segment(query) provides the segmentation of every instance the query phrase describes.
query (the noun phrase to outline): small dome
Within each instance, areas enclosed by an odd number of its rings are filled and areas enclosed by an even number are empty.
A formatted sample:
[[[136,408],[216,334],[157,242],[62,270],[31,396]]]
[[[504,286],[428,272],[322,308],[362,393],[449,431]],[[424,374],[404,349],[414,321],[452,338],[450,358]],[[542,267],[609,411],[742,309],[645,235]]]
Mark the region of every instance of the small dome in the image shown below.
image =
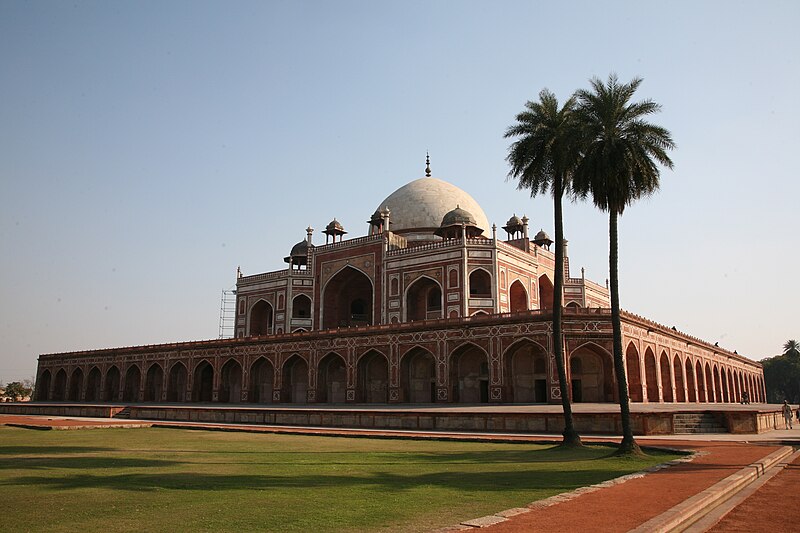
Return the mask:
[[[340,232],[344,232],[344,229],[341,223],[339,222],[334,218],[326,227],[326,231],[330,232],[333,231]]]
[[[510,218],[506,224],[507,227],[520,226],[524,225],[521,219],[515,215]]]
[[[474,216],[467,211],[458,206],[444,215],[440,227],[447,227],[455,225],[461,225],[478,226]]]
[[[302,240],[293,246],[289,255],[293,257],[298,256],[306,256],[309,246],[308,240]]]
[[[541,230],[535,235],[534,241],[552,241],[549,236],[545,231]]]

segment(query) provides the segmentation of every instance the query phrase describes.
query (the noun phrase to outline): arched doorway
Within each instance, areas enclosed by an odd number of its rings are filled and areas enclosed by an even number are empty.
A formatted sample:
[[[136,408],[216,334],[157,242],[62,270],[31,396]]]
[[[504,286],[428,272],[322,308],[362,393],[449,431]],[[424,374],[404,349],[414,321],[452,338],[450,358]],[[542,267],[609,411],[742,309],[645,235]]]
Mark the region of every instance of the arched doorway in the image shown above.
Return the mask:
[[[260,300],[251,308],[250,317],[249,330],[251,336],[271,334],[273,329],[273,308],[266,300]]]
[[[614,389],[613,366],[610,355],[591,345],[586,345],[573,351],[570,357],[570,377],[572,397],[573,402],[607,402],[614,401]]]
[[[161,394],[163,387],[163,377],[164,375],[162,367],[157,363],[153,363],[149,368],[145,377],[145,381],[144,402],[156,402],[161,401]]]
[[[657,374],[655,356],[652,350],[648,347],[645,353],[645,376],[648,402],[656,403],[659,401],[658,388],[658,378]]]
[[[328,281],[323,290],[323,329],[332,329],[346,327],[352,327],[369,325],[373,323],[372,316],[373,289],[371,280],[362,272],[352,267],[348,266],[341,270]]]
[[[167,386],[167,402],[184,402],[186,398],[188,372],[185,366],[180,362],[176,362],[171,368],[169,374],[169,378]]]
[[[716,401],[715,396],[714,380],[713,377],[711,367],[708,362],[705,365],[706,389],[706,395],[708,403],[712,403]]]
[[[306,294],[301,294],[294,297],[292,301],[292,318],[297,319],[310,319],[311,315],[312,303],[310,298]]]
[[[626,351],[626,357],[627,377],[630,401],[635,402],[643,402],[643,395],[641,379],[641,371],[638,351],[633,343],[630,343]]]
[[[673,359],[673,371],[675,378],[675,402],[686,402],[686,393],[683,374],[683,366],[678,355],[675,355]]]
[[[527,311],[528,309],[529,298],[524,286],[519,280],[515,280],[508,289],[509,295],[509,310],[513,313]]]
[[[100,400],[101,377],[101,373],[98,367],[94,365],[87,375],[87,380],[85,397],[85,401],[90,402],[96,402]]]
[[[700,361],[696,361],[695,368],[696,380],[698,391],[698,402],[708,402],[708,397],[706,389],[706,381],[704,376],[703,367]]]
[[[240,403],[241,399],[242,381],[242,369],[240,364],[234,359],[230,359],[223,365],[220,376],[220,386],[218,398],[220,403]]]
[[[382,354],[374,350],[365,354],[359,359],[357,367],[358,379],[358,389],[361,401],[368,403],[388,403],[388,397],[389,370],[387,358]]]
[[[469,294],[471,298],[492,298],[492,289],[491,276],[486,270],[479,268],[471,272],[469,276]]]
[[[547,310],[553,309],[554,297],[554,286],[548,276],[543,274],[543,275],[539,277],[539,303],[540,309]]]
[[[114,402],[119,400],[120,380],[120,371],[114,364],[106,370],[105,393],[104,400],[107,402]]]
[[[282,374],[282,383],[283,387],[282,394],[282,401],[292,403],[307,403],[308,379],[308,366],[305,360],[296,354],[288,359],[284,364]]]
[[[331,352],[321,359],[318,366],[317,391],[316,399],[318,403],[343,403],[346,401],[347,379],[347,370],[345,361],[338,354]]]
[[[718,403],[722,403],[723,400],[722,389],[719,370],[716,364],[713,367],[714,390],[715,392],[715,401]]]
[[[685,363],[685,374],[687,379],[688,401],[691,402],[698,402],[695,375],[694,371],[693,366],[689,357],[687,357]]]
[[[250,374],[250,383],[249,398],[251,403],[270,403],[273,401],[274,381],[274,368],[271,362],[263,357],[259,357],[251,367]]]
[[[406,295],[406,307],[407,321],[413,321],[442,318],[442,291],[440,285],[430,277],[423,276],[412,283],[408,288]]]
[[[506,373],[511,382],[511,400],[515,403],[547,403],[547,358],[545,350],[533,341],[524,340],[514,344],[508,349],[504,358]]]
[[[66,396],[66,386],[67,378],[66,371],[61,367],[56,374],[55,378],[53,394],[53,401],[61,401],[65,400]]]
[[[212,365],[208,361],[203,360],[195,367],[194,374],[194,380],[192,394],[192,401],[197,402],[211,402],[213,399],[213,392],[214,370]]]
[[[669,358],[666,352],[662,352],[659,363],[660,364],[661,382],[662,396],[664,402],[673,402],[674,400],[672,389],[672,382],[670,373],[671,369]]]
[[[79,367],[74,369],[70,378],[69,384],[69,388],[68,401],[81,401],[81,393],[83,389],[83,371]]]
[[[436,372],[435,359],[429,352],[419,347],[408,350],[401,360],[401,385],[404,401],[411,403],[435,403],[436,383]]]
[[[487,357],[484,351],[471,343],[457,348],[450,357],[450,380],[453,401],[460,403],[488,403],[488,390],[489,374]]]
[[[134,402],[139,401],[139,392],[141,380],[141,372],[138,366],[134,364],[129,367],[126,373],[124,386],[123,397],[123,402]]]
[[[41,401],[45,401],[49,400],[50,389],[51,383],[51,374],[49,370],[45,370],[41,375],[38,380],[36,384],[36,392],[37,400]]]

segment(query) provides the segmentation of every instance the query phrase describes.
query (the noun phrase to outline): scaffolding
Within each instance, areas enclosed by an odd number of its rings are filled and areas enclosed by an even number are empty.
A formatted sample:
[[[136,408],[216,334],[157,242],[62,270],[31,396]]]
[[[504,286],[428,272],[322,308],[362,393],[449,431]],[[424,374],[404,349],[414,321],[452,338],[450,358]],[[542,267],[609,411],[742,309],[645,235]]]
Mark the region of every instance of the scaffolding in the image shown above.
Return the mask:
[[[221,291],[221,297],[219,321],[219,339],[233,338],[235,331],[236,292],[235,288]]]

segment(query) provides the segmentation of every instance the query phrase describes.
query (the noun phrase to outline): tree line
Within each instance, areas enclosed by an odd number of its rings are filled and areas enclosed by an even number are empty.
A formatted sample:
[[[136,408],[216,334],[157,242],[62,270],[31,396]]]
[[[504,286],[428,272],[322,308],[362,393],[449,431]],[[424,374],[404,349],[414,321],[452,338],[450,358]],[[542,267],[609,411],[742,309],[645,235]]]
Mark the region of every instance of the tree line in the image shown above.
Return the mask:
[[[800,403],[800,342],[791,338],[783,346],[784,354],[764,359],[761,362],[763,366],[765,386],[767,391],[767,398],[770,403],[782,403],[785,399],[794,404]]]

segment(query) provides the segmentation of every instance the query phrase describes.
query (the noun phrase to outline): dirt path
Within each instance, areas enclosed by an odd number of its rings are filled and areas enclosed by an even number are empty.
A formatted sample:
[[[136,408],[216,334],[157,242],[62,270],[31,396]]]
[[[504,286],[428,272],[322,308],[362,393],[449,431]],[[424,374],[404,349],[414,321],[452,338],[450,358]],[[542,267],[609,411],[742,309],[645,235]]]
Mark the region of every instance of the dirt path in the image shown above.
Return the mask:
[[[595,492],[584,494],[574,499],[512,517],[507,521],[487,528],[493,532],[572,531],[615,532],[626,532],[669,509],[755,461],[778,449],[777,447],[727,443],[660,441],[641,440],[639,444],[659,445],[707,452],[690,462],[675,466]]]
[[[732,532],[748,532],[767,531],[771,533],[792,533],[800,530],[800,456],[781,472],[761,487],[753,494],[729,513],[715,526],[708,531],[715,533]]]

